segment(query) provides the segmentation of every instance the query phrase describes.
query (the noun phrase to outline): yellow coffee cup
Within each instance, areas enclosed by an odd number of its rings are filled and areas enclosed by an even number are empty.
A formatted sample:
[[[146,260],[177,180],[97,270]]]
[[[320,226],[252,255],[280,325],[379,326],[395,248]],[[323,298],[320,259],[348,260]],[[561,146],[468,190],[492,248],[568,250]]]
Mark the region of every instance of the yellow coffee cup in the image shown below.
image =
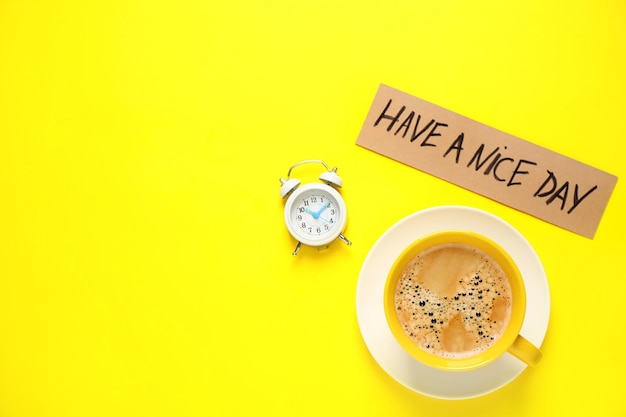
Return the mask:
[[[520,334],[526,310],[526,296],[523,278],[517,266],[509,254],[493,241],[477,233],[453,230],[433,233],[418,239],[411,244],[398,256],[388,274],[385,286],[384,301],[386,319],[395,338],[404,349],[418,361],[434,368],[449,371],[463,371],[475,369],[491,362],[507,352],[531,366],[537,365],[542,355],[541,351]]]

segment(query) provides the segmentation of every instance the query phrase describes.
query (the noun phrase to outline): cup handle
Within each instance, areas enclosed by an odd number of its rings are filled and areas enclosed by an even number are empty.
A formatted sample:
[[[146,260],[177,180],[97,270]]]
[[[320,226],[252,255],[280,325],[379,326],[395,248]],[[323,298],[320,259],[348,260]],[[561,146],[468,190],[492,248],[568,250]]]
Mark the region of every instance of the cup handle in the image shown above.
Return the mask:
[[[521,335],[519,334],[513,343],[507,351],[530,366],[535,366],[540,360],[542,356],[542,352],[536,347]]]

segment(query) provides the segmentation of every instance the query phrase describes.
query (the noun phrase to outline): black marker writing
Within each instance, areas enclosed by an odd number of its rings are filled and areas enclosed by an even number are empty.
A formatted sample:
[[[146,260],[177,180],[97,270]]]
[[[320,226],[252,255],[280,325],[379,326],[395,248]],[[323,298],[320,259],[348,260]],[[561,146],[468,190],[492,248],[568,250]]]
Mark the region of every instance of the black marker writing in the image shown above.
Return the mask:
[[[381,125],[388,132],[403,139],[408,137],[411,144],[421,138],[420,147],[435,148],[439,146],[437,139],[442,137],[449,124],[440,122],[433,118],[429,119],[423,119],[422,115],[413,111],[406,112],[407,106],[403,105],[398,108],[393,109],[393,100],[389,99],[386,105],[374,123],[374,127]],[[476,172],[480,172],[485,176],[492,176],[494,180],[509,187],[522,185],[522,177],[530,174],[529,166],[538,166],[536,162],[526,159],[519,159],[506,155],[507,146],[499,147],[489,150],[486,144],[482,142],[471,154],[466,166]],[[576,208],[598,188],[597,184],[581,194],[580,186],[576,183],[570,184],[570,180],[560,183],[553,171],[547,170],[547,176],[543,182],[533,194],[534,198],[545,198],[545,204],[550,205],[559,200],[558,208],[570,215]],[[465,135],[462,131],[443,152],[443,159],[452,153],[456,164],[460,164],[463,152],[467,152],[465,144]],[[386,127],[384,121],[388,121]]]
[[[387,114],[386,113],[390,106],[392,102],[391,98],[387,104],[385,108],[377,120],[374,124],[375,127],[379,124],[381,120],[386,119],[392,120],[391,121],[391,122],[387,128],[387,131],[390,131],[395,123],[397,122],[402,114],[406,108],[406,106],[402,106],[398,112],[395,116],[391,116]]]
[[[459,164],[459,160],[461,152],[464,148],[463,147],[464,134],[462,131],[461,134],[455,140],[444,154],[443,157],[445,158],[451,151],[456,150],[455,163]]]
[[[480,146],[474,154],[471,159],[467,165],[469,168],[475,161],[475,170],[477,171],[482,168],[485,163],[498,152],[499,148],[500,147],[496,147],[484,160],[480,161],[485,145],[481,144]]]
[[[521,159],[520,159],[512,175],[508,183],[507,182],[507,187],[515,185],[521,185],[522,183],[518,181],[519,182],[513,182],[514,178],[518,175],[525,175],[529,174],[529,171],[523,171],[520,169],[523,164],[536,166],[538,164],[537,163],[529,160]]]
[[[411,111],[402,121],[393,134],[396,136],[401,133],[401,137],[405,138],[412,125],[412,133],[410,136],[410,143],[416,140],[426,132],[429,131],[420,145],[426,147],[433,147],[437,145],[429,141],[429,138],[441,136],[441,133],[437,129],[441,127],[447,127],[449,124],[438,122],[433,119],[423,124],[421,115]],[[374,124],[374,127],[378,126],[384,119],[390,121],[386,129],[389,133],[399,121],[406,109],[406,106],[402,106],[395,114],[388,113],[393,101],[390,99]]]
[[[429,142],[429,138],[441,136],[441,133],[435,131],[439,127],[446,127],[449,125],[445,123],[436,122],[422,143],[421,146],[430,146],[435,148],[436,144]],[[434,121],[433,119],[431,123]]]
[[[541,198],[547,197],[545,204],[550,206],[556,199],[561,200],[561,205],[560,209],[564,210],[568,197],[570,185],[569,181],[565,181],[559,188],[558,184],[558,180],[554,172],[547,170],[548,176],[534,194],[533,196]],[[573,202],[567,212],[569,214],[586,198],[594,191],[598,188],[596,184],[581,196],[579,196],[579,184],[574,184]]]

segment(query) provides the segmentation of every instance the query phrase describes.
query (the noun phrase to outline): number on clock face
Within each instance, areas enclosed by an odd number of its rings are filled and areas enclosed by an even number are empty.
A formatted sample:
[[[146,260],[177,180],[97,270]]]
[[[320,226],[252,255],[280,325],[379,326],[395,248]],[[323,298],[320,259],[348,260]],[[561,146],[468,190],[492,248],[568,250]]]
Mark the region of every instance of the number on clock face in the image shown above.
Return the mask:
[[[322,236],[333,231],[339,223],[339,218],[340,214],[334,201],[321,194],[309,194],[301,197],[301,199],[294,205],[292,213],[295,226],[303,233],[313,237]]]

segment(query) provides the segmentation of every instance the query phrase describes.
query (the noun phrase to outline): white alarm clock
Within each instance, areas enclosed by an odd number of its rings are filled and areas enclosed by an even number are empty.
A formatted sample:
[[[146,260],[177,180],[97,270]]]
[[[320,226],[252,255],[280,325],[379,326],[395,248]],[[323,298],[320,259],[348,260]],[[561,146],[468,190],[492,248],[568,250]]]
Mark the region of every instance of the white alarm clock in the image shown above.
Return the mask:
[[[281,178],[280,196],[287,199],[284,209],[284,218],[288,231],[297,241],[296,247],[292,254],[296,256],[302,244],[322,249],[338,238],[351,246],[351,242],[343,235],[347,222],[347,212],[345,203],[342,196],[336,189],[342,187],[342,179],[336,174],[337,168],[330,169],[322,160],[307,160],[296,163],[289,170],[286,179]],[[300,187],[301,182],[295,178],[290,178],[291,172],[295,167],[309,163],[320,163],[327,169],[318,177],[321,182],[309,183]]]

